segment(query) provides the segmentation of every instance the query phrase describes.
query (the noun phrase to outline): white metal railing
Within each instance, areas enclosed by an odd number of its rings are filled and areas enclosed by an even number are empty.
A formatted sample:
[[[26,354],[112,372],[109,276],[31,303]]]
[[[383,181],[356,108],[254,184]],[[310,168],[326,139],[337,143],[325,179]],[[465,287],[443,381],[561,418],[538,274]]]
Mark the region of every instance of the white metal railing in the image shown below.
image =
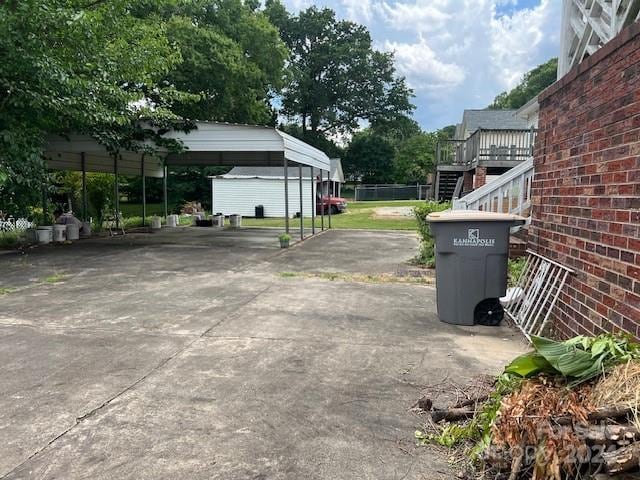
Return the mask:
[[[554,307],[570,274],[574,273],[571,269],[531,251],[527,251],[528,255],[523,269],[515,287],[508,290],[506,298],[501,299],[506,313],[529,341],[532,335],[540,336],[544,331]]]
[[[511,169],[496,179],[461,198],[453,200],[453,210],[478,210],[503,213],[517,214],[526,217],[530,217],[531,203],[531,189],[534,172],[533,157]]]

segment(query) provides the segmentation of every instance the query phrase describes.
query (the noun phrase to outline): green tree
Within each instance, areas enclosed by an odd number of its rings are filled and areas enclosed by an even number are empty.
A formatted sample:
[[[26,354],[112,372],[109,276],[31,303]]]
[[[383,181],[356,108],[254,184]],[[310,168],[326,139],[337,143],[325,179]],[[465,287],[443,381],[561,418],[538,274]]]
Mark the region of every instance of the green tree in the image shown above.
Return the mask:
[[[508,92],[503,92],[494,98],[494,102],[488,107],[491,109],[517,109],[523,106],[546,88],[555,82],[557,78],[557,71],[558,61],[555,57],[525,74],[520,84]]]
[[[410,114],[415,107],[409,102],[412,94],[404,79],[396,76],[392,53],[383,53],[373,49],[370,35],[365,27],[349,21],[336,19],[334,10],[311,7],[295,16],[288,15],[279,0],[267,0],[265,12],[280,31],[281,37],[290,49],[290,58],[285,87],[282,94],[282,114],[300,122],[304,138],[354,132],[363,121],[375,122],[381,119],[392,119],[398,116]]]
[[[435,160],[435,150],[438,139],[438,133],[426,133],[422,132],[410,138],[401,144],[396,152],[394,164],[395,178],[398,183],[425,183],[429,174],[434,172]]]
[[[393,146],[389,141],[382,137],[374,134],[368,130],[356,134],[352,139],[344,154],[343,167],[345,171],[345,175],[350,178],[365,183],[390,183],[394,180],[393,176],[394,172],[393,164],[395,152]]]
[[[256,9],[257,3],[238,0],[194,0],[178,2],[174,0],[140,0],[135,14],[145,18],[159,16],[166,22],[167,36],[180,51],[183,61],[166,75],[165,80],[181,91],[198,95],[197,101],[175,102],[172,107],[173,111],[184,117],[196,120],[211,120],[258,124],[275,124],[275,115],[270,105],[272,94],[282,86],[284,62],[288,54],[287,48],[280,38],[278,31],[269,21],[265,14]]]
[[[438,130],[438,135],[440,139],[452,139],[455,137],[456,125],[448,125]]]
[[[157,83],[180,59],[180,54],[168,43],[162,23],[153,18],[145,19],[134,18],[130,13],[131,1],[87,2],[79,0],[10,0],[0,3],[0,50],[3,60],[0,70],[0,208],[16,214],[26,213],[29,205],[39,200],[47,176],[41,156],[45,136],[52,134],[64,134],[71,131],[97,135],[103,139],[121,139],[131,123],[142,116],[165,115],[163,107],[131,109],[131,105],[146,98],[145,92],[163,90]]]
[[[370,126],[372,132],[377,135],[381,136],[388,140],[396,149],[406,141],[414,136],[422,133],[421,128],[415,120],[407,116],[398,116],[391,119],[377,119]]]
[[[305,136],[300,125],[295,123],[284,123],[277,126],[280,130],[299,139],[306,141],[309,144],[323,151],[328,156],[331,158],[341,158],[344,153],[344,148],[339,145],[333,140],[331,138],[327,138],[321,135],[312,136],[308,134]]]

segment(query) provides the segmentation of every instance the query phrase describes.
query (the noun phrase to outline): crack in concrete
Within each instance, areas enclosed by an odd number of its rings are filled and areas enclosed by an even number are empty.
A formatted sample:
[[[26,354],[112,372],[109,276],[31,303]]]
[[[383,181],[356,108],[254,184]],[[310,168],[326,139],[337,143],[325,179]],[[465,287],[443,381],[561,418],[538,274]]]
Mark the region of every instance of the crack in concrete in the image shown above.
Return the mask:
[[[267,292],[272,287],[272,283],[265,288],[261,290],[240,305],[236,311],[227,315],[227,317],[220,320],[186,344],[167,357],[163,359],[154,367],[141,377],[116,394],[110,397],[99,405],[88,412],[76,418],[73,424],[30,455],[22,462],[7,472],[0,476],[0,480],[5,479],[42,453],[58,440],[62,438],[87,419],[92,417],[104,408],[123,395],[132,390],[156,373],[174,359],[180,356],[208,333],[223,323],[240,315],[240,310],[245,306],[254,301],[260,296]]]

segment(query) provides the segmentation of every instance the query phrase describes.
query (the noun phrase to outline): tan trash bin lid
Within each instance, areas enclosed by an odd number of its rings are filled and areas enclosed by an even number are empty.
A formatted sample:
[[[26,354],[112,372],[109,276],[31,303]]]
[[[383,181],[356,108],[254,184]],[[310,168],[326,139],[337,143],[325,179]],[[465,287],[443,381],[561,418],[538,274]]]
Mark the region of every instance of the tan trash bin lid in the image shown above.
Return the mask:
[[[502,213],[490,212],[474,210],[446,210],[448,211],[434,212],[427,216],[427,221],[432,222],[447,222],[490,221],[497,221],[512,222],[517,224],[526,222],[525,218],[519,215]]]

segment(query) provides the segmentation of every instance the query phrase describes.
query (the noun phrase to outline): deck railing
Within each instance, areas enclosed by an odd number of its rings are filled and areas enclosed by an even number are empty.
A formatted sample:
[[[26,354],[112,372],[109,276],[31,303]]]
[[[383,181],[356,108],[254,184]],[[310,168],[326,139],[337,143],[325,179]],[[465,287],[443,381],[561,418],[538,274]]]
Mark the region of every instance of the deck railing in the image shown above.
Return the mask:
[[[479,129],[466,140],[446,140],[438,142],[436,155],[437,165],[474,166],[478,164],[496,162],[521,162],[532,156],[537,131],[533,129]]]
[[[487,184],[477,189],[460,199],[453,199],[453,210],[479,210],[493,212],[518,214],[524,217],[530,217],[531,201],[531,189],[534,172],[533,158],[529,157],[529,159]]]

